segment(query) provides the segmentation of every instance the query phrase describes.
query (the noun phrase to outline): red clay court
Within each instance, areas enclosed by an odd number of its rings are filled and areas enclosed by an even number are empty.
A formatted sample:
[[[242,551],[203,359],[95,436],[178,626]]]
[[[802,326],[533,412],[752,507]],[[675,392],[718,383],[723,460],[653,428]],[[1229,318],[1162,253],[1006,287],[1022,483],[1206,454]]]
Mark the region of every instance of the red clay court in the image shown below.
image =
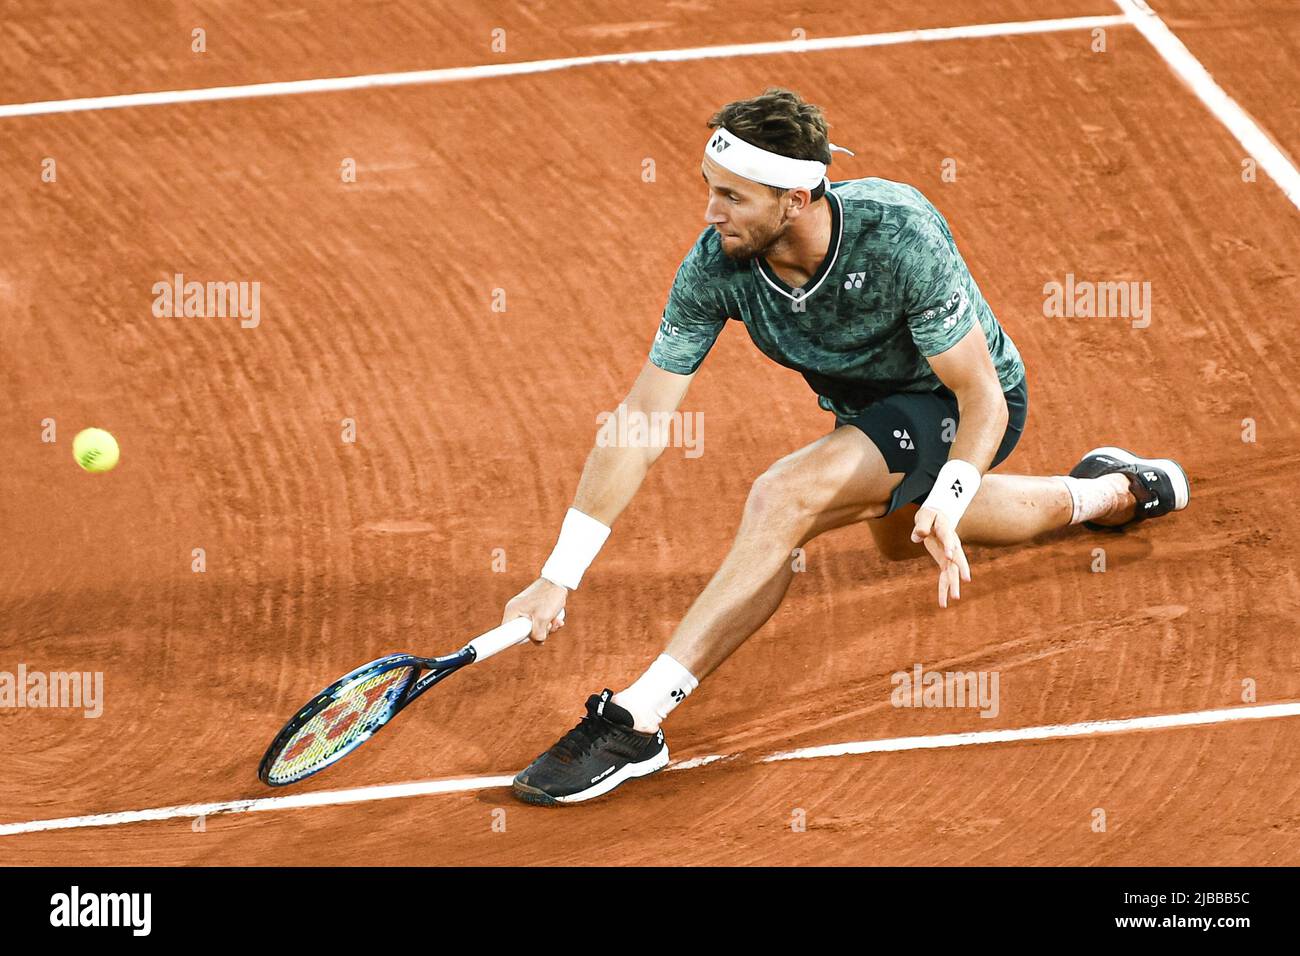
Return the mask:
[[[103,716],[68,709],[0,707],[8,758],[0,782],[0,862],[11,864],[312,864],[352,862],[361,849],[404,864],[569,864],[732,864],[1295,864],[1300,862],[1300,655],[1293,471],[1300,462],[1300,339],[1294,321],[1300,257],[1300,8],[1269,0],[1091,0],[880,0],[869,5],[681,2],[423,3],[263,6],[241,0],[158,14],[127,0],[80,8],[18,0],[0,25],[0,343],[7,358],[0,417],[9,461],[0,479],[0,670],[103,672]],[[654,656],[726,551],[754,477],[831,426],[800,377],[767,361],[736,326],[725,331],[684,404],[708,420],[704,455],[667,451],[569,606],[569,625],[542,648],[519,647],[454,678],[347,760],[297,787],[271,791],[256,780],[258,758],[287,716],[333,677],[385,652],[446,653],[498,622],[504,602],[537,574],[570,499],[601,410],[615,406],[645,359],[676,266],[703,224],[699,158],[713,109],[775,84],[823,106],[839,144],[832,179],[880,176],[917,185],[945,214],[980,286],[1026,360],[1031,401],[1026,435],[1002,471],[1060,475],[1088,448],[1114,443],[1178,457],[1193,479],[1189,511],[1120,536],[1065,532],[1031,548],[971,550],[972,581],[953,610],[935,607],[933,567],[882,562],[861,526],[814,540],[785,605],[666,724],[674,765],[594,802],[551,812],[511,801],[508,779],[577,719],[587,693],[626,686]],[[890,675],[915,666],[1000,673],[1001,710],[894,708]],[[1066,278],[1151,283],[1151,320],[1044,316],[1044,284]],[[155,316],[153,287],[172,278],[260,282],[260,319]],[[123,461],[111,474],[88,476],[71,461],[71,436],[94,424],[118,437]],[[820,746],[851,752],[776,761],[767,757]]]

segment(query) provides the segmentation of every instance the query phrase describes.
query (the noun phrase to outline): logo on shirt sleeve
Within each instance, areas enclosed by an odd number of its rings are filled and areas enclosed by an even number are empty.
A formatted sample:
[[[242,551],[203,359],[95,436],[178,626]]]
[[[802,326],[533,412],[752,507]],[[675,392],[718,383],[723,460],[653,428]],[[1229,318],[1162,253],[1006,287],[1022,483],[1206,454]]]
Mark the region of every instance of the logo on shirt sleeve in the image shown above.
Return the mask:
[[[940,307],[927,310],[923,313],[922,319],[928,323],[942,315],[942,329],[947,330],[953,328],[965,313],[968,306],[968,300],[960,289],[953,291]]]
[[[678,333],[678,327],[672,324],[665,318],[661,320],[662,321],[654,339],[654,344],[659,344],[663,342],[666,337],[676,336]]]

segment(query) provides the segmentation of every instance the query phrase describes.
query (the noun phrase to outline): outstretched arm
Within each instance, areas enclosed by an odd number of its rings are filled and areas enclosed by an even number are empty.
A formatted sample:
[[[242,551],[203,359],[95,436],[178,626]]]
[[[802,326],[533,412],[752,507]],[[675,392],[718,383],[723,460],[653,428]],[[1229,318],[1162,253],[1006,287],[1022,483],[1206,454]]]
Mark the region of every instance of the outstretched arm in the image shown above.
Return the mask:
[[[560,540],[540,577],[506,604],[502,622],[521,616],[530,617],[533,627],[531,638],[536,643],[544,642],[548,633],[557,628],[556,619],[571,589],[575,588],[614,522],[630,502],[665,446],[652,441],[644,447],[632,447],[619,442],[613,418],[597,437],[584,466],[575,497],[561,531]],[[622,403],[625,416],[643,415],[651,422],[655,413],[670,414],[677,410],[695,374],[670,373],[647,361]],[[652,439],[667,437],[649,428]]]
[[[619,447],[614,426],[616,419],[611,419],[589,454],[573,501],[573,508],[610,527],[635,495],[651,466],[664,450],[664,445],[651,443],[646,447]],[[622,404],[627,416],[640,415],[653,422],[655,413],[666,415],[677,411],[695,374],[681,375],[663,370],[647,360]],[[667,438],[651,429],[651,438]]]

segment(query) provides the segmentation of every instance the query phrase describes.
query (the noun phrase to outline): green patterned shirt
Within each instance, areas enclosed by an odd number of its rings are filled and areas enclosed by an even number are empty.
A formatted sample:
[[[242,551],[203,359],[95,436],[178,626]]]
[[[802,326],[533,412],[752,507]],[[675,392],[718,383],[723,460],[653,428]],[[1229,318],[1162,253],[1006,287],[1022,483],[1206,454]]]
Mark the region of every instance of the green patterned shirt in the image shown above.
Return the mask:
[[[1025,372],[1018,350],[998,322],[957,249],[945,219],[916,188],[875,177],[832,183],[826,195],[833,219],[826,258],[802,290],[790,287],[760,258],[739,264],[723,254],[719,234],[711,227],[704,230],[679,267],[649,357],[656,366],[673,373],[690,374],[698,369],[728,319],[742,320],[756,346],[777,363],[802,373],[825,409],[847,419],[890,393],[936,390],[942,384],[926,360],[954,346],[979,321],[1004,391],[1019,384]]]

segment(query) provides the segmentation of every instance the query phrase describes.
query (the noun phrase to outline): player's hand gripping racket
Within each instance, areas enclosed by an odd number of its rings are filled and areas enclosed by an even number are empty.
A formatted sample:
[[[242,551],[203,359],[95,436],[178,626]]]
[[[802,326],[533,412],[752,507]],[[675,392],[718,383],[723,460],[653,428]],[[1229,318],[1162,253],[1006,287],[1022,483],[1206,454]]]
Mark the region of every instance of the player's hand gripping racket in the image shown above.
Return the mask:
[[[258,776],[263,783],[274,787],[298,782],[328,767],[362,745],[420,695],[461,668],[528,640],[532,621],[521,616],[475,638],[454,654],[432,659],[403,654],[388,655],[357,668],[325,688],[296,713],[270,745],[259,766]],[[556,619],[563,624],[563,609]]]

